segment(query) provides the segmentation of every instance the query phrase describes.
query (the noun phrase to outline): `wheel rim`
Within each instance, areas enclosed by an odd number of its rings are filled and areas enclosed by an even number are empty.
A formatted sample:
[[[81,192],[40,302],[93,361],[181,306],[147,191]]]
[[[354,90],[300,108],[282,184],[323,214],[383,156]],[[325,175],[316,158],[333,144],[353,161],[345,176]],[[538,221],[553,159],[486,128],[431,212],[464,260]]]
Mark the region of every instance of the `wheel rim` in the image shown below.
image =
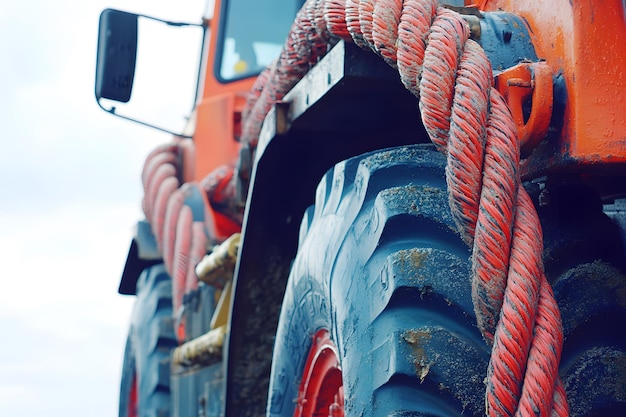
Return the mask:
[[[344,402],[342,374],[336,347],[331,340],[328,330],[320,330],[315,334],[312,346],[307,359],[298,393],[298,401],[293,417],[344,417]]]
[[[131,385],[130,390],[128,396],[127,417],[138,417],[138,388],[137,377],[136,373],[133,373]]]

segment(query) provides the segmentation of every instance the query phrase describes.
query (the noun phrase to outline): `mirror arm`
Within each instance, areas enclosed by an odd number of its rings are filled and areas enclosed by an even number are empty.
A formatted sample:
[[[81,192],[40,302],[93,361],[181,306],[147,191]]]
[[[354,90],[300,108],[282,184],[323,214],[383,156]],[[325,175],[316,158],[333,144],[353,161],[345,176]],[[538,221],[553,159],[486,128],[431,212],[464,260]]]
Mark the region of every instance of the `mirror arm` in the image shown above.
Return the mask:
[[[116,113],[116,108],[117,107],[113,106],[109,109],[105,108],[100,101],[100,98],[97,98],[97,102],[100,108],[106,112],[123,119],[137,123],[141,125],[155,129],[159,131],[173,135],[182,138],[190,139],[193,137],[191,136],[180,133],[178,133],[150,124],[142,121],[126,116]]]
[[[170,26],[180,27],[191,26],[206,28],[208,23],[203,20],[203,23],[176,22],[160,19],[155,17],[141,14],[137,14],[138,17],[142,17],[148,19],[161,22],[166,24]]]
[[[203,64],[205,59],[205,51],[207,36],[207,30],[210,26],[210,20],[203,18],[203,22],[201,26],[203,31],[202,36],[200,58],[198,64],[197,74],[196,79],[196,85],[194,97],[194,102],[191,104],[195,107],[196,102],[199,98],[201,82]]]

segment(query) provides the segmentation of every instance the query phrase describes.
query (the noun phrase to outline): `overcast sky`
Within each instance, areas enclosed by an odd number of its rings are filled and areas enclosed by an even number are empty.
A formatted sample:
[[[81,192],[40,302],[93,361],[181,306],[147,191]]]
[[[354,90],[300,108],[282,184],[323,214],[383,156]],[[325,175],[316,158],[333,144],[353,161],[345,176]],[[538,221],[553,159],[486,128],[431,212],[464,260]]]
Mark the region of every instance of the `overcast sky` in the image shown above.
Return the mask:
[[[2,149],[0,153],[0,326],[0,416],[107,417],[117,415],[120,370],[129,317],[134,298],[116,294],[134,223],[141,217],[140,204],[142,192],[139,176],[146,154],[154,147],[169,140],[168,136],[118,119],[99,110],[93,96],[93,86],[99,12],[109,6],[173,19],[199,21],[204,8],[205,0],[165,1],[95,1],[79,2],[67,0],[25,2],[10,0],[4,2],[0,18],[0,118],[2,129]]]

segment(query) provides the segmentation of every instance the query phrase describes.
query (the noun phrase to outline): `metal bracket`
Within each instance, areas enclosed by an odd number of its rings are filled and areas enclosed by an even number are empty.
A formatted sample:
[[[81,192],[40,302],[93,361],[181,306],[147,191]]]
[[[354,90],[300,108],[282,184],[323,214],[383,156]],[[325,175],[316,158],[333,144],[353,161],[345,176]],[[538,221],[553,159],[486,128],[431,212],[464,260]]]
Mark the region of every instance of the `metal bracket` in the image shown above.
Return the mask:
[[[551,67],[546,62],[535,62],[531,63],[522,63],[507,69],[497,75],[495,79],[495,86],[504,97],[508,104],[514,120],[517,125],[519,139],[521,143],[522,156],[527,156],[546,135],[550,126],[553,106],[553,80]]]

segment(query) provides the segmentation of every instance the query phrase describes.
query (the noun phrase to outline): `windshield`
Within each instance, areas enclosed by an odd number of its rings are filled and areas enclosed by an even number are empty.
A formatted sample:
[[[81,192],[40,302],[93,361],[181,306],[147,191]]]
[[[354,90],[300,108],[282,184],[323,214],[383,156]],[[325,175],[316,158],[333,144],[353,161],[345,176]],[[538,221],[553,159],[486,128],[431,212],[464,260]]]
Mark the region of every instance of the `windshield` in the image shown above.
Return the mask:
[[[219,44],[221,48],[218,55],[217,70],[217,78],[225,82],[256,75],[273,61],[279,54],[297,12],[304,0],[230,0],[223,3],[225,8],[222,14],[225,24],[222,31]]]

